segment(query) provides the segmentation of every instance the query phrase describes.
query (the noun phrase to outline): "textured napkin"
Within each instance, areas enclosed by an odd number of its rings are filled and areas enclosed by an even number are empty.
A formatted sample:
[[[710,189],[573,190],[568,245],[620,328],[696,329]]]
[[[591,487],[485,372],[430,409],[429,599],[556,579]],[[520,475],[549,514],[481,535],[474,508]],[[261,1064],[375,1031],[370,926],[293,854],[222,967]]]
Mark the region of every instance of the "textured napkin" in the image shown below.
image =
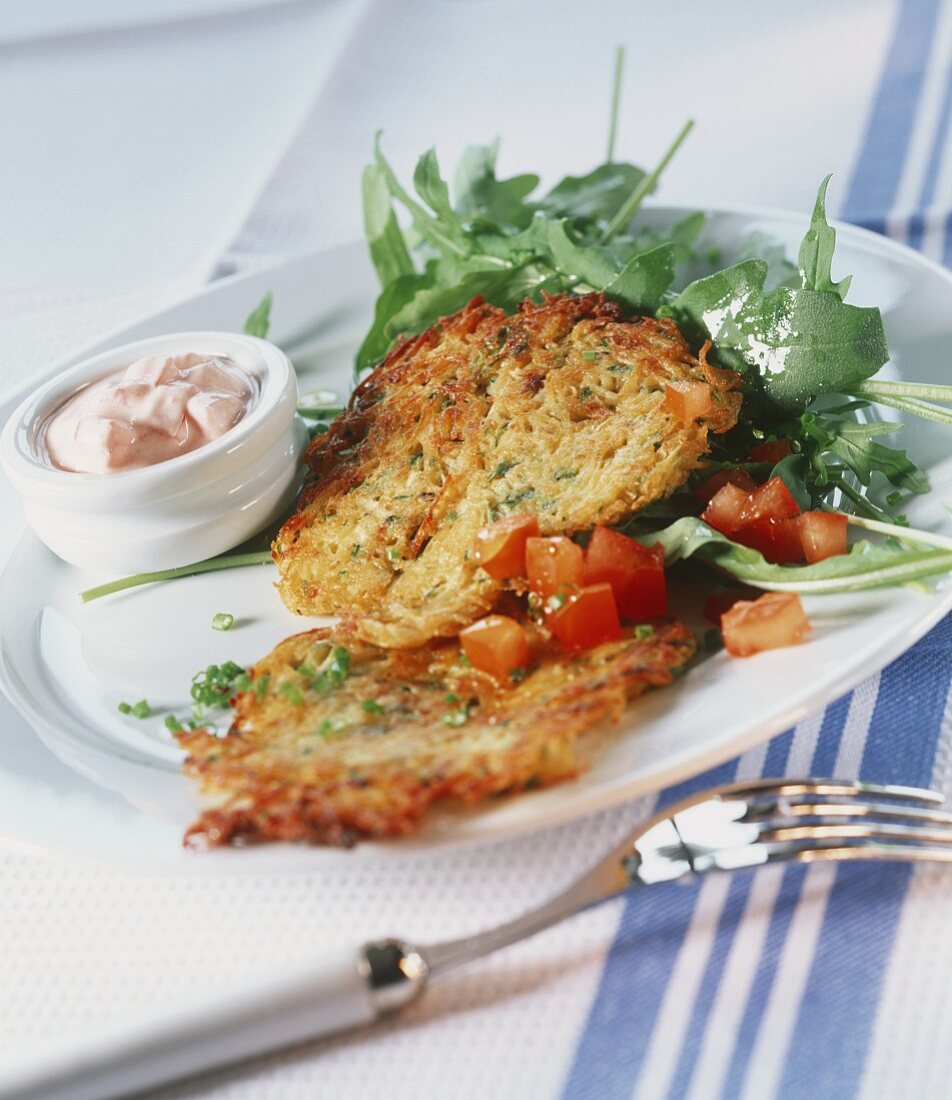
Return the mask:
[[[657,156],[688,113],[700,124],[664,184],[665,201],[758,203],[807,209],[818,179],[835,169],[834,204],[842,215],[888,231],[948,261],[950,194],[949,141],[952,9],[929,0],[856,0],[809,8],[731,0],[718,6],[427,1],[365,5],[299,132],[224,255],[218,270],[231,270],[357,235],[359,172],[378,127],[400,172],[434,140],[449,164],[464,144],[503,134],[503,171],[541,168],[549,178],[593,164],[603,152],[612,47],[625,40],[630,56],[618,150],[642,162]],[[950,1001],[952,880],[939,869],[815,867],[719,879],[609,903],[437,985],[398,1021],[366,1035],[325,1042],[161,1093],[167,1097],[651,1097],[946,1096],[952,1069]],[[397,853],[385,862],[356,859],[348,871],[216,879],[165,876],[0,856],[0,1038],[11,1047],[188,998],[212,985],[332,946],[392,932],[425,941],[490,925],[551,895],[650,809],[649,799],[534,836],[428,857]],[[795,729],[663,797],[728,778],[787,773],[856,774],[952,789],[949,696],[952,630],[948,621],[889,668]],[[61,302],[16,331],[22,360],[39,364],[53,338],[68,343]],[[72,316],[96,310],[91,329],[148,304],[143,293],[80,302]]]

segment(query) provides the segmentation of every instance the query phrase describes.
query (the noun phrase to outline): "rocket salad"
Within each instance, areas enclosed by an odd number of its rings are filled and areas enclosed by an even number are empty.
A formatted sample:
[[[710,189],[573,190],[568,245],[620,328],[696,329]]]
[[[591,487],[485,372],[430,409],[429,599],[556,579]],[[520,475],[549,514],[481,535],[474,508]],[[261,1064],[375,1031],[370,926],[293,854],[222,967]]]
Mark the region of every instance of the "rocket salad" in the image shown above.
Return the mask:
[[[432,148],[419,158],[409,187],[401,182],[383,153],[379,135],[362,181],[367,246],[381,285],[371,325],[356,355],[355,377],[377,364],[400,337],[418,334],[478,296],[506,310],[546,294],[601,292],[630,312],[674,319],[696,353],[738,374],[744,402],[736,428],[713,439],[709,462],[674,495],[637,513],[624,530],[648,543],[662,543],[669,563],[692,556],[758,588],[818,592],[847,591],[916,580],[952,570],[952,539],[911,529],[901,511],[904,501],[929,489],[927,477],[910,456],[886,440],[899,425],[863,417],[872,402],[908,414],[952,425],[952,387],[877,379],[889,356],[880,310],[848,303],[850,277],[833,278],[836,232],[826,217],[828,178],[823,180],[794,266],[774,243],[759,236],[738,244],[739,262],[685,283],[684,267],[701,262],[697,243],[706,219],[702,212],[689,214],[662,234],[639,223],[637,213],[693,125],[688,122],[652,171],[613,159],[613,137],[606,161],[584,175],[566,177],[544,193],[536,174],[497,177],[497,145],[470,147],[462,156],[451,191]],[[706,521],[698,490],[717,472],[749,475],[751,485],[780,479],[802,513],[836,512],[881,538],[856,542],[845,552],[805,565],[783,564],[798,558],[772,557]],[[268,550],[252,550],[168,572],[131,577],[84,593],[85,600],[140,583],[270,560]],[[271,295],[249,317],[245,331],[267,335]],[[321,432],[335,410],[306,409],[312,433]]]

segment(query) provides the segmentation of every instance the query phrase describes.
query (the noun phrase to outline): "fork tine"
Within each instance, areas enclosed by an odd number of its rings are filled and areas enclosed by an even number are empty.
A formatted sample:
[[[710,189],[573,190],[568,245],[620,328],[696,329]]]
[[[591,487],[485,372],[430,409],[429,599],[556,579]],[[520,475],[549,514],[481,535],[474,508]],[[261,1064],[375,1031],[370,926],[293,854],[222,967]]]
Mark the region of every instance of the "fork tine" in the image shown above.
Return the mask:
[[[779,797],[802,795],[845,796],[876,796],[882,798],[936,805],[942,804],[945,800],[942,794],[928,789],[895,785],[884,785],[851,780],[810,778],[786,780],[770,779],[737,783],[722,788],[719,793],[722,798],[741,797],[773,794]]]
[[[902,806],[894,803],[872,802],[857,799],[845,802],[817,802],[788,800],[781,795],[782,801],[772,798],[766,799],[760,807],[756,799],[752,799],[743,820],[748,821],[775,819],[779,815],[797,818],[812,817],[832,818],[837,817],[892,820],[900,821],[905,820],[952,825],[952,812],[919,806]]]
[[[909,842],[934,845],[952,844],[952,828],[935,828],[919,825],[905,825],[882,822],[868,822],[818,821],[820,822],[794,824],[765,822],[759,825],[758,842],[770,844],[775,842],[802,841],[821,842],[855,840],[875,840]]]
[[[924,862],[952,863],[952,848],[925,846],[918,847],[911,845],[877,842],[873,843],[842,846],[836,845],[812,845],[804,847],[795,844],[771,846],[765,862],[785,862],[790,861],[806,863],[831,861],[835,862],[862,861]]]

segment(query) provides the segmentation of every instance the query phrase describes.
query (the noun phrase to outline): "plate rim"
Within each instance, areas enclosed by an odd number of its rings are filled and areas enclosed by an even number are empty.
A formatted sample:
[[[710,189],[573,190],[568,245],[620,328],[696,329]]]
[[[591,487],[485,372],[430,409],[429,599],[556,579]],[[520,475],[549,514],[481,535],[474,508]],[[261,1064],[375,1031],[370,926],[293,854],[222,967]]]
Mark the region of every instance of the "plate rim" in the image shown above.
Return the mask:
[[[610,786],[588,789],[575,787],[575,797],[551,802],[543,812],[513,820],[475,813],[466,815],[466,821],[483,819],[480,828],[453,828],[445,835],[420,835],[401,839],[398,846],[401,853],[439,852],[470,845],[493,843],[550,828],[661,790],[671,783],[703,771],[772,738],[809,713],[822,708],[889,664],[931,630],[952,608],[952,585],[947,590],[929,595],[929,605],[904,630],[893,633],[877,651],[872,663],[862,663],[842,678],[820,690],[807,686],[788,699],[782,711],[768,720],[751,723],[746,731],[720,740],[683,747],[653,766],[642,768]],[[236,287],[266,279],[268,274],[366,246],[358,238],[327,247],[306,249],[202,286],[155,311],[142,316],[50,364],[23,385],[12,387],[0,395],[0,418],[5,418],[27,393],[73,363],[123,339],[128,332],[213,295],[230,293]],[[952,292],[952,271],[906,245],[859,226],[833,220],[833,227],[861,247],[903,260],[940,277]],[[51,742],[57,735],[51,723],[18,686],[0,650],[0,687],[42,742],[72,769],[107,790],[103,784],[73,759],[62,755]],[[751,204],[711,206],[657,204],[646,207],[646,214],[672,218],[701,209],[709,215],[808,223],[809,215],[785,209]],[[369,841],[359,847],[367,855],[378,853],[391,857],[395,854],[393,843]],[[19,551],[24,538],[34,537],[27,528],[0,566],[5,574]],[[115,755],[103,747],[87,745],[87,750],[112,760]],[[308,849],[312,856],[323,849]],[[51,740],[40,730],[49,731]]]

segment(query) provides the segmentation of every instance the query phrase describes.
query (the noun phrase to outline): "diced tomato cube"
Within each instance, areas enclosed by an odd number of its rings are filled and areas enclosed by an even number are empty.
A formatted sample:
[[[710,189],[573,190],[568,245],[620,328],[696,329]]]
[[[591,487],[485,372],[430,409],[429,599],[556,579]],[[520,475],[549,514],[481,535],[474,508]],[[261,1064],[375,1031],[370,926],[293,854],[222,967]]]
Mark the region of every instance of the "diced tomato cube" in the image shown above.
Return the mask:
[[[748,501],[750,494],[729,481],[716,492],[701,515],[701,519],[719,532],[730,535],[741,526],[741,514]]]
[[[798,595],[791,593],[768,592],[753,601],[740,601],[721,616],[721,629],[726,649],[734,656],[748,656],[765,650],[793,645],[799,642],[809,630],[810,626]]]
[[[504,517],[478,532],[475,543],[475,559],[495,579],[502,580],[512,577],[524,576],[526,571],[525,555],[527,538],[539,535],[538,518],[533,514],[526,513]]]
[[[679,380],[666,383],[664,402],[664,408],[684,424],[689,424],[711,413],[713,406],[710,386],[705,382],[686,380]]]
[[[738,589],[714,594],[706,600],[702,613],[704,618],[715,625],[719,625],[723,614],[741,600],[749,600],[753,597],[749,590]]]
[[[800,510],[795,499],[781,478],[775,477],[770,479],[751,493],[740,512],[739,526],[743,527],[761,520],[770,519],[778,520],[798,515]]]
[[[757,487],[757,483],[747,471],[741,468],[732,468],[716,472],[703,482],[695,491],[695,495],[705,503],[709,502],[720,489],[726,484],[732,484],[747,492],[751,492]]]
[[[804,555],[799,525],[794,517],[783,519],[763,519],[743,527],[731,535],[732,539],[740,544],[758,550],[768,562],[776,564],[792,564],[804,561]]]
[[[817,511],[810,511],[799,516],[797,520],[803,551],[807,562],[814,563],[829,557],[845,554],[847,550],[847,529],[848,523],[846,515]]]
[[[548,615],[547,624],[560,643],[567,649],[587,649],[621,637],[621,627],[616,603],[610,584],[601,583],[581,588],[577,593],[570,594],[562,605]]]
[[[788,439],[784,438],[757,444],[750,449],[749,460],[752,462],[777,464],[792,453],[792,445]]]
[[[624,620],[637,621],[668,614],[668,608],[664,564],[664,552],[660,545],[648,547],[637,541],[607,527],[596,526],[585,552],[582,582],[585,587],[605,582],[611,585],[619,613]]]
[[[490,675],[504,683],[508,682],[511,673],[518,669],[525,669],[529,660],[529,649],[526,633],[521,624],[509,617],[494,614],[477,621],[460,632],[459,640],[463,650],[473,667]]]
[[[544,537],[530,537],[526,543],[526,568],[530,589],[546,599],[560,593],[568,587],[581,585],[584,556],[582,548],[567,536]]]

